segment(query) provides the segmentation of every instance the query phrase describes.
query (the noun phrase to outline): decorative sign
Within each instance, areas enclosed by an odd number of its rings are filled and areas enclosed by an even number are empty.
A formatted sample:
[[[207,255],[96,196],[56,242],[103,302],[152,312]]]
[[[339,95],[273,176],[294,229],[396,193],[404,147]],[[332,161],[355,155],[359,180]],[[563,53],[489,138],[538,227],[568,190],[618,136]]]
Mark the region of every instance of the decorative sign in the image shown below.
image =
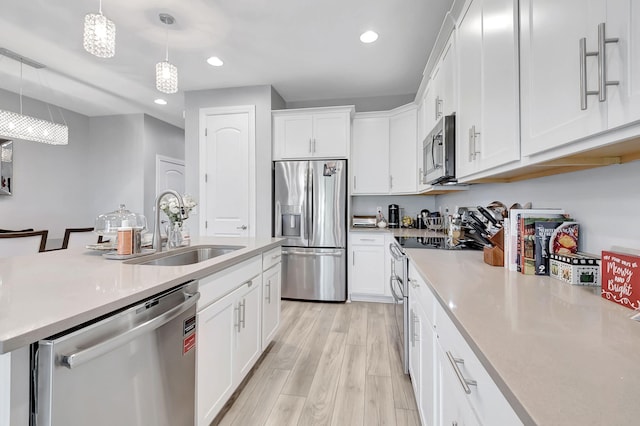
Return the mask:
[[[632,309],[640,309],[640,257],[626,254],[604,251],[602,253],[601,267],[602,283],[601,281],[602,297]]]

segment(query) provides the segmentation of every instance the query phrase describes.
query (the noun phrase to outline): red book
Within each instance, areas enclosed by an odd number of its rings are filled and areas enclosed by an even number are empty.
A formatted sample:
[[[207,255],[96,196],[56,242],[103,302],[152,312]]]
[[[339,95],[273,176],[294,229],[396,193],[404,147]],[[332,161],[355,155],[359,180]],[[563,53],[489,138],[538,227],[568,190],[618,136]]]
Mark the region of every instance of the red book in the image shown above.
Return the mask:
[[[640,309],[640,256],[607,251],[603,251],[601,263],[601,291],[602,297],[632,309]]]

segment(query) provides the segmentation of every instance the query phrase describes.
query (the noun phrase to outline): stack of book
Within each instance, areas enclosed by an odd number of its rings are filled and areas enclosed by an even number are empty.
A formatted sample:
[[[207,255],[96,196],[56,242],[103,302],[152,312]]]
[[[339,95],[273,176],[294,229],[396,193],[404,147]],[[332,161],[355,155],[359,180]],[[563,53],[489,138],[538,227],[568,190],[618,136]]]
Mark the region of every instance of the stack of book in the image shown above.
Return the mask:
[[[506,250],[505,259],[505,266],[510,270],[520,272],[527,275],[549,275],[549,259],[551,253],[568,254],[573,254],[578,251],[579,235],[579,224],[572,219],[561,209],[511,209],[509,215],[508,224],[505,228],[505,246]]]

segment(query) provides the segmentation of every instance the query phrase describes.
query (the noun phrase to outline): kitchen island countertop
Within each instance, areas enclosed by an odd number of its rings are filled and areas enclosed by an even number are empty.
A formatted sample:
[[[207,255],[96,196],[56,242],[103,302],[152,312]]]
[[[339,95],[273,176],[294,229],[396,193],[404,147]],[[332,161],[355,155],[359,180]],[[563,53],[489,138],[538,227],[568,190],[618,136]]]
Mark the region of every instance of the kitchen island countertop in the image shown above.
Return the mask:
[[[0,354],[6,353],[132,304],[190,280],[203,278],[282,244],[282,238],[226,238],[202,237],[193,239],[191,246],[203,244],[236,245],[245,247],[230,253],[195,264],[182,266],[159,266],[127,264],[122,261],[105,259],[102,252],[83,249],[69,249],[0,259]]]
[[[469,345],[502,392],[525,424],[554,425],[637,425],[640,418],[640,406],[637,402],[640,391],[640,323],[630,319],[634,312],[600,297],[600,288],[575,286],[548,277],[524,275],[484,264],[482,252],[408,249],[407,254]]]

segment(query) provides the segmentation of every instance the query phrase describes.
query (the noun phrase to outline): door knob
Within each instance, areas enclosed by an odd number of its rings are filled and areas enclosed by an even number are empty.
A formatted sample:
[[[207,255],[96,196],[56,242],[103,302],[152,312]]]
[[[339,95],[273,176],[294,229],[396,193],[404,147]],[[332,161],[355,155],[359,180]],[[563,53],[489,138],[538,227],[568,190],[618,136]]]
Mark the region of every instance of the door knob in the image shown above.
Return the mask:
[[[246,225],[242,225],[242,226],[236,228],[236,229],[245,230],[247,229],[247,226]]]

